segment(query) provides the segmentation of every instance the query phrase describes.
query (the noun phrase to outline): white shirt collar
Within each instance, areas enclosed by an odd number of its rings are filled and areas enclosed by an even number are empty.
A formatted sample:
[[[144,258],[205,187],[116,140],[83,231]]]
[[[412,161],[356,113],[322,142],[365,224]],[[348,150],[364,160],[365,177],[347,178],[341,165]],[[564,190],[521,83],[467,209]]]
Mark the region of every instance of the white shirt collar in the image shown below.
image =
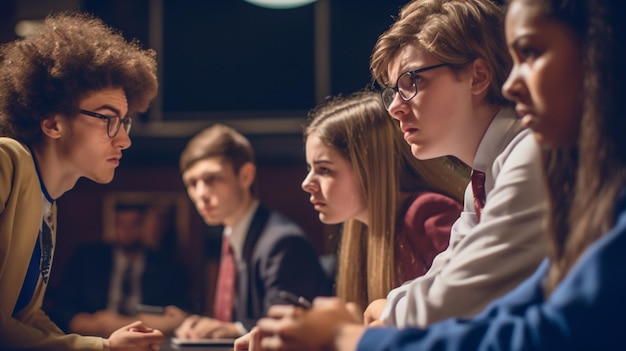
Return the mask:
[[[515,135],[521,130],[521,125],[520,120],[513,109],[509,107],[505,107],[500,110],[491,122],[478,147],[473,163],[473,168],[483,172],[488,173],[494,161],[498,156],[510,142]]]
[[[239,261],[242,259],[243,249],[249,227],[259,205],[258,199],[254,199],[248,209],[237,224],[233,227],[224,227],[223,235],[228,237],[235,257]]]

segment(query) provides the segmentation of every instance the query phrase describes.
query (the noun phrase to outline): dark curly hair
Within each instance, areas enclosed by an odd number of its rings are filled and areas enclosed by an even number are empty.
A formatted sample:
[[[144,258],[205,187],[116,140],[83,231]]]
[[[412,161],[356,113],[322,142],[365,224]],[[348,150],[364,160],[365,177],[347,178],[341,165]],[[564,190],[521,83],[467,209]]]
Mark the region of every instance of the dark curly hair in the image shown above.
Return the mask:
[[[79,101],[91,92],[107,88],[122,88],[127,96],[129,114],[147,110],[150,101],[157,95],[156,54],[153,50],[142,49],[137,41],[126,41],[120,33],[106,25],[99,19],[87,14],[75,12],[62,12],[47,17],[41,29],[30,36],[0,46],[0,135],[11,137],[29,145],[36,144],[42,139],[41,121],[55,114],[61,114],[68,117],[77,115]]]

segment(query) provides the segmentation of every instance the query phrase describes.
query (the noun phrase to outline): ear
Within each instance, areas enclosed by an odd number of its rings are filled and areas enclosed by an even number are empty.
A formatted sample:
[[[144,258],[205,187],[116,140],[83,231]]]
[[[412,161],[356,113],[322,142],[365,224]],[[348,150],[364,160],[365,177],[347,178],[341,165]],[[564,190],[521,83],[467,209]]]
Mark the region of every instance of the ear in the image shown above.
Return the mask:
[[[252,162],[248,162],[244,164],[240,167],[239,174],[239,181],[242,187],[248,188],[249,189],[252,185],[254,182],[256,174],[256,167]]]
[[[42,130],[43,134],[53,139],[58,139],[64,126],[63,123],[65,122],[60,114],[56,114],[52,116],[45,119],[40,122],[40,126]]]
[[[477,95],[483,94],[487,92],[492,82],[493,73],[490,67],[484,59],[478,57],[472,64],[472,94]]]

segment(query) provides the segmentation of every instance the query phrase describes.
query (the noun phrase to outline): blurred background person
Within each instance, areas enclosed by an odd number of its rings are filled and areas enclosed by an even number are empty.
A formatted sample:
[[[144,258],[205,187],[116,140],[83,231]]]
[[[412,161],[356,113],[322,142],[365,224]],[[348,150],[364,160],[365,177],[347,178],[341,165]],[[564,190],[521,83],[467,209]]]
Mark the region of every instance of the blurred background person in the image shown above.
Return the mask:
[[[179,308],[187,309],[191,306],[189,273],[170,247],[165,247],[161,245],[165,231],[169,226],[163,219],[170,219],[168,215],[170,208],[145,204],[118,204],[115,209],[115,233],[113,242],[88,243],[78,247],[70,258],[62,279],[61,291],[57,291],[53,317],[62,328],[68,332],[99,336],[104,336],[123,325],[138,319],[168,335],[188,314]],[[142,305],[165,307],[163,311],[155,310],[149,311],[141,309]]]
[[[207,225],[223,225],[221,259],[216,287],[208,285],[208,289],[216,289],[212,311],[207,309],[208,316],[193,315],[188,317],[176,331],[177,338],[234,338],[244,334],[265,314],[271,305],[289,302],[279,294],[283,290],[309,299],[330,293],[330,283],[306,234],[294,221],[279,213],[271,210],[259,202],[256,193],[256,167],[253,148],[248,139],[232,128],[218,123],[198,133],[188,143],[180,156],[180,167],[183,182],[190,198]]]

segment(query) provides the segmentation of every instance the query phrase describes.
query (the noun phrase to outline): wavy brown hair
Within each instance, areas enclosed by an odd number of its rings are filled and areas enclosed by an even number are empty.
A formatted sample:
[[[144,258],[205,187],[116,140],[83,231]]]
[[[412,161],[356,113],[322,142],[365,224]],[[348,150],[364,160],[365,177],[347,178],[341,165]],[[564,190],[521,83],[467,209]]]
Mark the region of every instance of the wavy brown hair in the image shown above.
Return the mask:
[[[385,86],[390,83],[387,71],[390,62],[403,47],[410,43],[416,44],[442,62],[450,64],[453,70],[459,71],[479,58],[485,60],[493,72],[493,77],[487,96],[489,103],[502,106],[511,104],[502,96],[501,87],[506,79],[512,63],[506,47],[503,23],[504,13],[503,8],[488,0],[413,0],[403,7],[396,22],[378,38],[372,53],[370,67],[373,75],[379,84]]]
[[[0,47],[0,135],[14,138],[27,144],[36,144],[43,138],[39,122],[55,114],[71,117],[77,115],[79,101],[91,92],[107,88],[122,88],[125,92],[130,113],[145,111],[157,92],[156,59],[154,50],[143,50],[137,41],[127,42],[120,33],[109,27],[100,20],[87,14],[64,12],[48,16],[41,29],[26,38],[13,41]]]
[[[339,251],[339,264],[336,289],[337,295],[348,301],[356,302],[363,308],[375,299],[382,298],[393,288],[396,276],[396,265],[394,256],[396,227],[401,208],[402,195],[424,191],[431,191],[447,195],[461,202],[468,179],[462,176],[462,171],[445,159],[421,161],[414,158],[398,127],[389,116],[382,103],[379,92],[361,91],[345,97],[335,97],[313,109],[309,114],[309,120],[304,132],[305,141],[313,132],[325,144],[337,150],[351,165],[368,208],[369,226],[353,219],[343,223]]]

